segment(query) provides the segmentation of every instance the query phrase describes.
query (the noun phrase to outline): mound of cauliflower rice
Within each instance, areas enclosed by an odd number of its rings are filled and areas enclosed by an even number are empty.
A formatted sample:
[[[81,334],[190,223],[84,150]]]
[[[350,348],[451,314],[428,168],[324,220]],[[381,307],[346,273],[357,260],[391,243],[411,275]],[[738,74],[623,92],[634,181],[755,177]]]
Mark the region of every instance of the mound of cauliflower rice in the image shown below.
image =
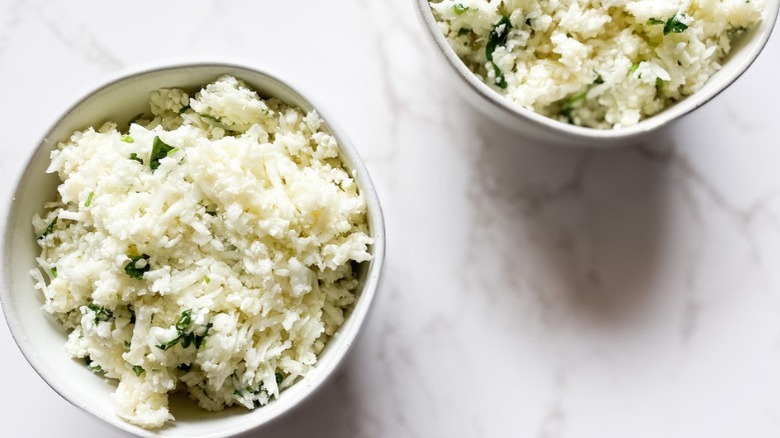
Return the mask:
[[[308,372],[356,299],[358,263],[371,260],[365,201],[353,175],[343,167],[337,143],[315,111],[307,113],[273,98],[265,100],[234,77],[222,76],[191,96],[181,89],[162,89],[150,93],[150,112],[137,116],[123,132],[115,122],[77,132],[53,150],[48,171],[59,174],[58,199],[45,205],[48,213],[32,220],[41,250],[37,268],[31,272],[45,299],[44,310],[55,316],[70,332],[65,346],[71,357],[83,359],[92,372],[119,382],[113,397],[116,412],[124,420],[145,428],[159,428],[173,419],[168,407],[168,393],[184,391],[205,410],[216,411],[235,404],[251,409],[265,405]]]
[[[720,67],[735,40],[762,20],[763,2],[759,0],[431,0],[430,5],[441,30],[458,56],[485,83],[513,103],[559,121],[593,128],[610,129],[633,125],[699,90]]]

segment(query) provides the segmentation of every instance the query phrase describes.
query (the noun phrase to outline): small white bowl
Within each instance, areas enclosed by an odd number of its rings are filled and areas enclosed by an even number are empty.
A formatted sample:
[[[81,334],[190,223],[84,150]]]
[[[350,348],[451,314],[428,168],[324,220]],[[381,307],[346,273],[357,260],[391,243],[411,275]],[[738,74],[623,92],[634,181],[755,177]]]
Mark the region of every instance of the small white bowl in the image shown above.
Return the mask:
[[[628,145],[691,112],[700,107],[715,97],[742,75],[757,57],[765,45],[777,20],[780,0],[765,0],[764,18],[758,27],[749,31],[733,48],[720,70],[696,93],[633,126],[610,130],[602,130],[577,126],[554,120],[514,104],[482,82],[458,57],[439,28],[427,0],[415,0],[421,18],[440,53],[447,62],[458,79],[455,87],[462,96],[485,115],[522,135],[547,143],[575,146],[602,147]]]
[[[59,394],[74,405],[119,428],[143,437],[217,438],[229,436],[255,428],[280,416],[291,409],[321,386],[334,372],[353,343],[367,315],[376,291],[384,256],[385,243],[382,211],[372,182],[356,150],[319,104],[314,104],[280,79],[263,71],[229,63],[193,63],[161,67],[126,73],[88,93],[56,122],[34,151],[17,185],[13,198],[6,207],[2,248],[2,269],[0,273],[0,298],[8,325],[21,351],[40,376]],[[66,332],[57,321],[41,310],[42,298],[39,292],[34,290],[29,271],[36,267],[35,258],[40,252],[30,222],[35,213],[42,213],[43,203],[54,199],[59,181],[56,175],[45,174],[51,149],[75,131],[111,120],[126,120],[146,109],[149,91],[167,87],[196,88],[212,81],[222,74],[229,74],[239,78],[266,97],[275,97],[305,110],[316,109],[340,144],[347,167],[356,171],[356,178],[366,200],[370,233],[374,241],[371,251],[374,257],[362,270],[359,296],[350,314],[323,351],[316,366],[301,380],[282,392],[277,400],[253,411],[233,407],[218,413],[210,413],[189,402],[172,403],[172,412],[176,417],[176,421],[162,429],[150,431],[126,423],[114,414],[110,395],[117,385],[93,374],[81,362],[71,359],[65,351]]]

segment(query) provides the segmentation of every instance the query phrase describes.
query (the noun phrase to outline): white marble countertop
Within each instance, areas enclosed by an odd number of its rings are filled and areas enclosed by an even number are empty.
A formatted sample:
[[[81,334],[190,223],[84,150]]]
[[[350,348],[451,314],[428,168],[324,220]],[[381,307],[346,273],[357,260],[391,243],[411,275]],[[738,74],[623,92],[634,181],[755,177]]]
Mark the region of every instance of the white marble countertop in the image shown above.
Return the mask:
[[[0,119],[6,135],[0,154],[3,204],[29,152],[55,118],[87,88],[119,69],[172,58],[203,59],[227,57],[266,67],[314,91],[315,98],[325,103],[362,153],[383,201],[388,229],[388,256],[383,283],[363,337],[335,379],[293,414],[247,437],[482,437],[596,438],[780,437],[780,107],[780,33],[776,33],[754,66],[729,90],[649,144],[606,151],[581,151],[533,144],[482,118],[453,92],[448,71],[425,38],[411,0],[264,1],[75,2],[0,0]],[[85,438],[127,436],[65,402],[29,368],[3,322],[0,326],[2,436]]]

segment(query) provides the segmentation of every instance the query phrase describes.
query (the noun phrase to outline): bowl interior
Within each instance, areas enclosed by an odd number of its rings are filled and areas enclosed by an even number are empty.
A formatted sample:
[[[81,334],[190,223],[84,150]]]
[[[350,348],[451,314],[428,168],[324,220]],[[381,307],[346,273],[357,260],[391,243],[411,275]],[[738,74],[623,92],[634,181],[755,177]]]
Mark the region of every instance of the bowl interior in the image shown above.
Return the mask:
[[[780,0],[764,0],[764,18],[758,26],[745,33],[743,37],[733,45],[732,49],[722,64],[722,68],[711,77],[702,88],[692,95],[656,114],[641,121],[635,125],[613,130],[601,130],[572,125],[551,119],[519,106],[509,101],[485,84],[460,60],[440,30],[429,6],[429,0],[416,0],[421,17],[440,52],[442,53],[461,80],[466,82],[466,87],[458,87],[468,98],[477,95],[477,99],[471,99],[481,110],[505,124],[533,137],[544,139],[553,139],[570,143],[591,146],[625,145],[635,138],[656,130],[703,105],[721,92],[737,79],[754,61],[765,45],[777,20]]]
[[[53,317],[41,310],[42,296],[34,287],[29,273],[34,267],[39,250],[31,225],[32,215],[43,212],[42,203],[55,199],[58,177],[46,173],[51,149],[75,131],[110,120],[122,122],[148,109],[148,93],[158,88],[175,87],[194,90],[224,74],[230,74],[243,80],[265,97],[273,96],[309,111],[315,106],[278,79],[252,69],[228,64],[199,64],[158,69],[122,77],[97,90],[71,108],[54,126],[36,150],[19,182],[6,219],[3,254],[2,285],[0,296],[9,326],[20,348],[30,363],[52,388],[72,403],[116,426],[142,436],[177,437],[221,437],[247,430],[276,418],[316,389],[335,368],[353,341],[373,299],[384,254],[384,229],[381,211],[372,183],[358,155],[345,136],[322,114],[320,105],[316,107],[329,128],[339,141],[346,166],[354,171],[367,203],[370,232],[375,242],[372,248],[374,260],[362,264],[360,275],[360,295],[348,317],[324,350],[316,367],[304,378],[280,394],[279,399],[262,408],[250,412],[242,408],[232,408],[219,413],[208,413],[183,398],[171,398],[171,411],[177,419],[173,424],[157,431],[147,431],[124,422],[114,414],[110,394],[115,390],[115,383],[104,380],[91,373],[80,361],[70,359],[64,348],[66,332]]]

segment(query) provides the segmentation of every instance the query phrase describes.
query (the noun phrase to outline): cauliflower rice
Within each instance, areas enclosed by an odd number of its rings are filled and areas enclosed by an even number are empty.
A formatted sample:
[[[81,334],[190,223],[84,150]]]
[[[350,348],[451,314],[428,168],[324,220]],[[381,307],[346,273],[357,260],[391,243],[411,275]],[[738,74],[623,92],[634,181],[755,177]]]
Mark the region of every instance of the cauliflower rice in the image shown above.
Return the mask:
[[[113,397],[116,412],[122,419],[145,428],[157,428],[174,419],[168,408],[168,393],[183,390],[203,408],[214,412],[235,404],[251,409],[264,405],[309,371],[355,301],[357,263],[371,260],[365,201],[353,177],[341,164],[338,144],[314,110],[307,113],[274,99],[262,99],[239,80],[225,75],[191,96],[179,89],[160,89],[150,94],[151,116],[144,115],[123,134],[114,122],[75,133],[52,152],[48,171],[59,173],[58,199],[44,206],[51,211],[32,220],[42,252],[31,274],[45,297],[44,310],[56,316],[70,332],[65,346],[71,357],[84,359],[91,371],[119,382]]]
[[[737,38],[762,20],[763,1],[759,0],[430,0],[430,5],[441,30],[455,52],[480,79],[513,103],[557,120],[587,127],[607,129],[633,125],[699,90],[718,69]]]

